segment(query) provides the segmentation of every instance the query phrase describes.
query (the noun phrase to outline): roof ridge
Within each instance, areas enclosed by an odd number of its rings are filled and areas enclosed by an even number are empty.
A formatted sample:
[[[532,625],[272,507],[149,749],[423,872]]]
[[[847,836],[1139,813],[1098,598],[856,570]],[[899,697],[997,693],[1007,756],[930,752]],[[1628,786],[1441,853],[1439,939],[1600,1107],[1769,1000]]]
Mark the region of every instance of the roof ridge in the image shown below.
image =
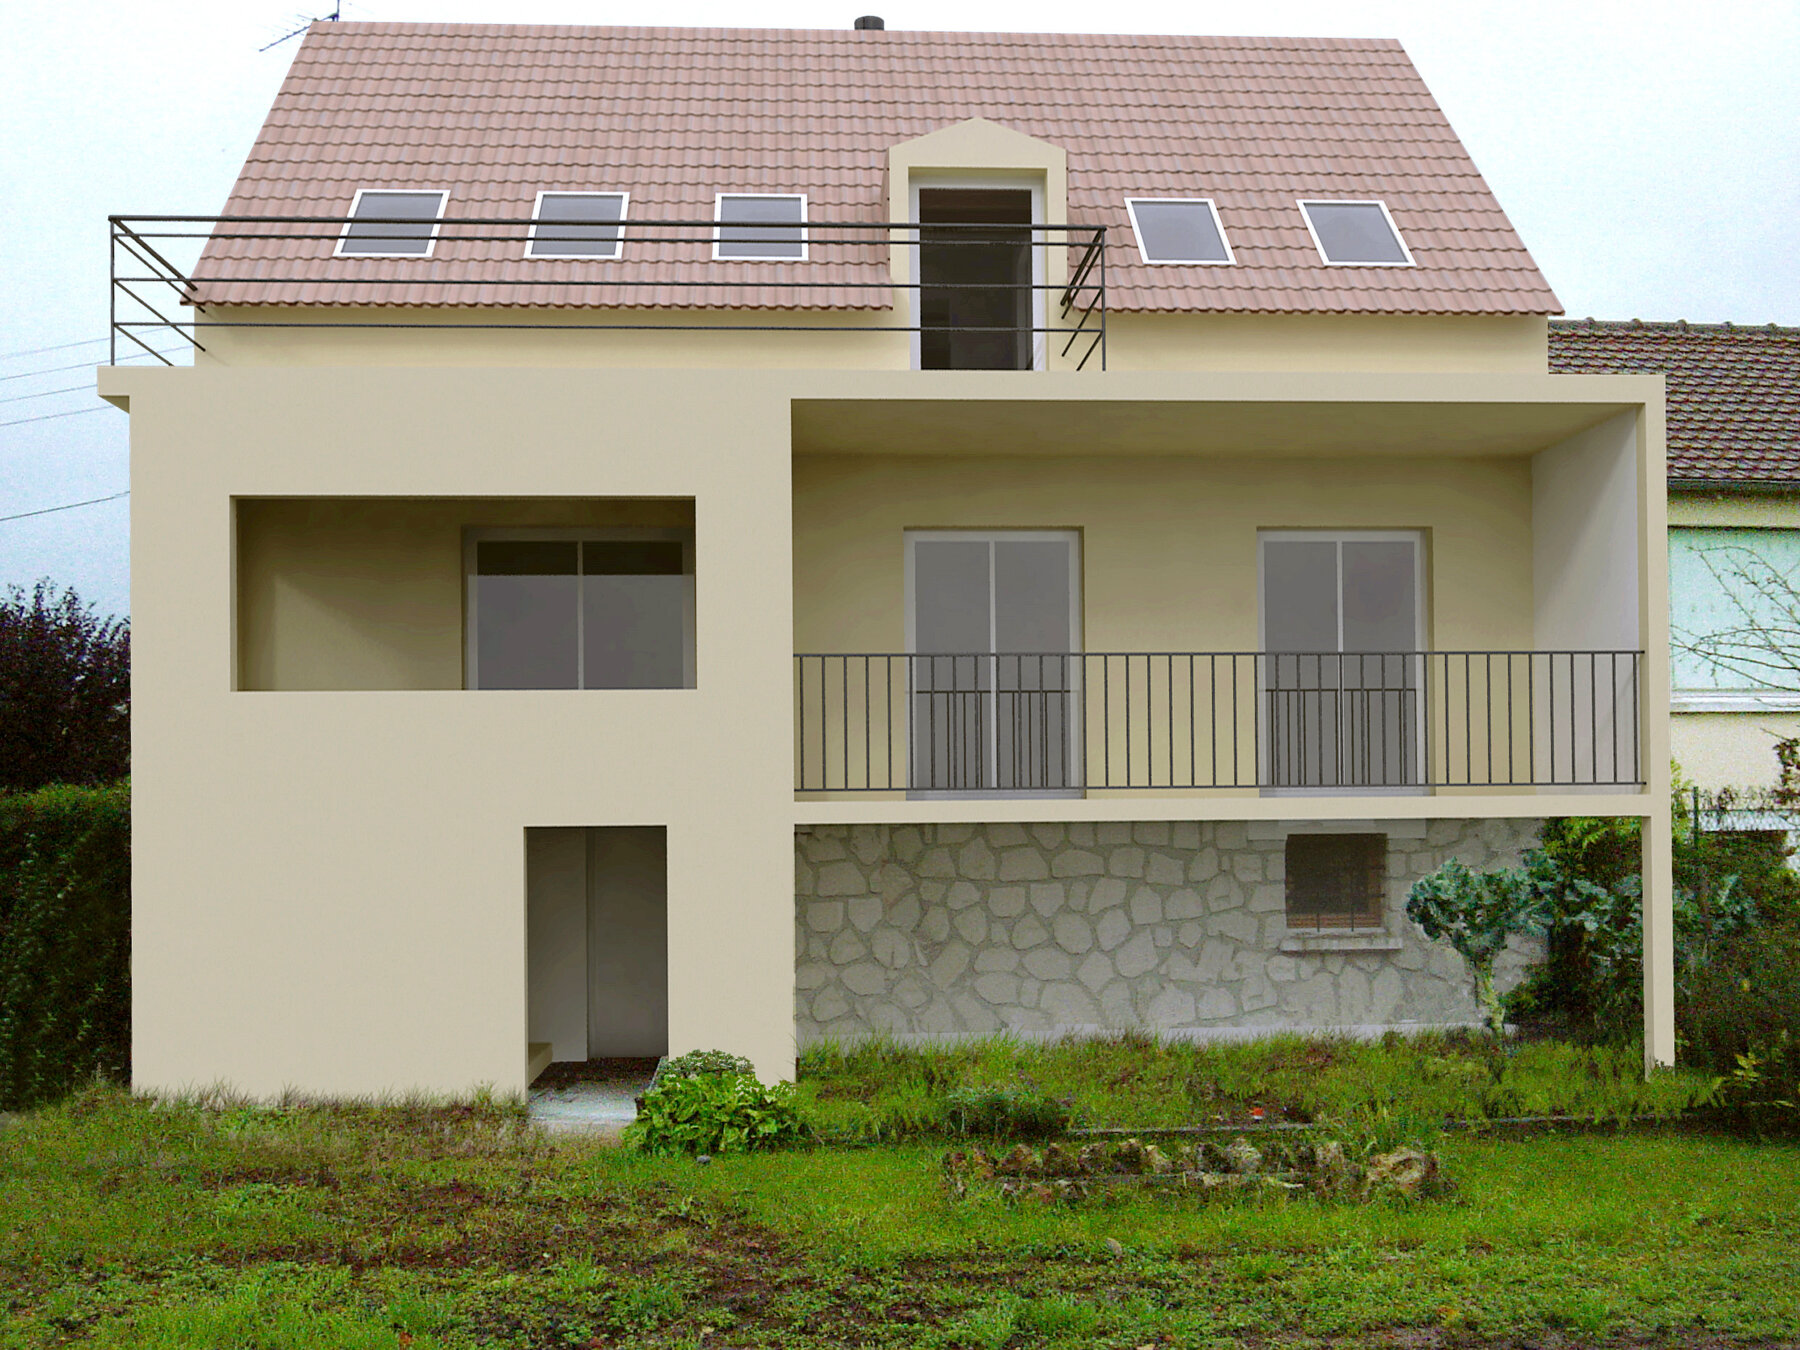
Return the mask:
[[[1772,321],[1766,324],[1746,324],[1728,320],[1712,323],[1689,321],[1684,319],[1647,321],[1636,318],[1628,320],[1601,320],[1591,316],[1584,318],[1551,319],[1551,327],[1561,329],[1588,329],[1613,332],[1652,331],[1697,332],[1703,333],[1722,332],[1753,334],[1771,333],[1800,335],[1800,326],[1781,325]]]
[[[586,25],[316,20],[307,28],[308,36],[408,35],[450,37],[538,36],[563,38],[606,35],[664,39],[691,38],[762,40],[789,38],[834,38],[865,43],[917,40],[966,41],[971,45],[1006,40],[1031,40],[1126,45],[1141,41],[1170,44],[1248,48],[1272,47],[1305,50],[1404,50],[1400,39],[1289,35],[1058,32],[1046,30],[1029,31],[908,29],[858,30],[847,28],[737,27],[691,27],[656,25]]]

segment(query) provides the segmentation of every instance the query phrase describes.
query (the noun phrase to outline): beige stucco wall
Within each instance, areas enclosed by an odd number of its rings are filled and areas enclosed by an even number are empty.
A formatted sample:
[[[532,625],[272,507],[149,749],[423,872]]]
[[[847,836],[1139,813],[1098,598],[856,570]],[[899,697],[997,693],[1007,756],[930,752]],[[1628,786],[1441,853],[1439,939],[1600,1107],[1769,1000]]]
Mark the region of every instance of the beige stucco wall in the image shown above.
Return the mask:
[[[1372,315],[1339,314],[1182,314],[1112,313],[1107,318],[1107,365],[1115,370],[1301,370],[1483,372],[1543,373],[1547,366],[1547,319],[1541,316]]]
[[[1245,510],[1268,505],[1254,473],[1277,473],[1292,525],[1331,505],[1312,481],[1338,483],[1345,501],[1373,465],[1397,478],[1388,488],[1434,536],[1438,644],[1499,612],[1524,636],[1530,571],[1501,541],[1523,548],[1529,473],[1496,451],[1454,467],[1425,452],[1432,436],[1565,435],[1653,392],[1644,380],[1493,376],[1046,374],[719,371],[216,366],[104,372],[101,392],[131,408],[133,444],[134,698],[134,1078],[142,1089],[169,1091],[221,1083],[258,1095],[523,1087],[526,1043],[525,830],[535,826],[664,825],[668,833],[670,1051],[717,1045],[751,1054],[765,1076],[787,1075],[793,1065],[792,827],[821,809],[792,796],[792,662],[798,549],[810,560],[839,551],[866,586],[879,532],[913,522],[877,496],[846,499],[862,526],[843,535],[817,513],[831,490],[830,464],[792,466],[795,408],[832,399],[886,410],[898,400],[936,400],[946,415],[984,409],[992,426],[1039,409],[1105,408],[1128,423],[1164,404],[1244,428],[1243,409],[1278,410],[1297,434],[1381,440],[1388,417],[1413,416],[1404,468],[1375,456],[1286,467],[1245,440],[1218,470]],[[234,688],[242,582],[254,625],[298,544],[285,499],[593,499],[691,499],[697,537],[699,680],[695,690],[470,692],[454,688],[254,691]],[[1104,503],[1091,522],[1063,515],[1132,561],[1089,590],[1090,645],[1158,633],[1154,609],[1128,601],[1168,572],[1167,549],[1203,545],[1171,532],[1162,551],[1125,537],[1130,483],[1142,514],[1170,482],[1206,513],[1198,466],[1177,456],[1154,468],[1123,456],[1114,467],[1015,459],[1041,511]],[[881,820],[1291,818],[1293,801],[1225,805],[1191,796],[1093,802],[877,803]],[[900,464],[874,468],[936,510],[1006,524],[1002,471],[979,456],[938,466],[963,485],[959,501]],[[1310,800],[1310,817],[1445,814],[1426,798]],[[377,526],[336,505],[325,521],[409,568],[443,552],[444,520],[427,548],[376,548]],[[1546,815],[1558,799],[1460,798],[1457,814]],[[803,619],[851,636],[866,619],[824,595]],[[443,670],[448,601],[434,639],[388,666]],[[1590,809],[1653,813],[1655,802],[1615,794]],[[1646,414],[1640,439],[1660,459],[1661,427]]]
[[[238,687],[247,690],[406,690],[461,689],[464,682],[464,620],[463,531],[471,527],[693,527],[692,501],[497,498],[448,500],[323,497],[270,499],[244,498],[236,502]]]

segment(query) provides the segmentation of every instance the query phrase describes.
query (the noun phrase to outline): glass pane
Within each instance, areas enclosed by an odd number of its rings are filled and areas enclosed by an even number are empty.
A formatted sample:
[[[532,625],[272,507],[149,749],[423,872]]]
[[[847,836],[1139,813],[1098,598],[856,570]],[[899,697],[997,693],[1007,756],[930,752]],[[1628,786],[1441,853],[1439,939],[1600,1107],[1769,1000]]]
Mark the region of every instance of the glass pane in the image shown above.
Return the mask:
[[[1756,649],[1756,631],[1777,636],[1791,626],[1791,593],[1800,575],[1800,529],[1679,527],[1669,530],[1669,566],[1674,687],[1683,691],[1781,688],[1784,671],[1762,664],[1772,660],[1769,651]],[[1740,629],[1738,636],[1710,648],[1704,643]],[[1723,666],[1701,652],[1725,657]]]
[[[996,650],[1006,652],[1067,652],[1071,650],[1070,545],[1064,541],[1000,541],[994,543],[994,621]]]
[[[587,575],[633,576],[638,575],[679,575],[683,573],[683,544],[676,540],[611,540],[585,542],[582,547],[582,571]]]
[[[915,652],[986,652],[991,651],[989,545],[985,540],[965,541],[920,540],[914,543]]]
[[[1133,204],[1138,236],[1144,257],[1151,262],[1226,262],[1228,253],[1209,204],[1203,201],[1140,201]]]
[[[717,255],[722,258],[799,258],[803,256],[802,201],[797,197],[724,196],[720,199]]]
[[[1380,205],[1375,203],[1333,203],[1311,202],[1304,205],[1327,260],[1332,263],[1403,263],[1407,261],[1404,249]]]
[[[586,575],[582,580],[584,675],[586,688],[685,688],[690,578],[677,574]]]
[[[611,222],[597,225],[542,224],[535,226],[527,251],[530,256],[573,256],[611,258],[619,256],[621,230],[618,225],[624,200],[623,194],[544,193],[540,199],[536,215],[539,220]]]
[[[576,571],[577,545],[573,542],[556,541],[484,541],[477,544],[477,573],[483,575],[574,575]]]
[[[1328,541],[1265,540],[1263,547],[1263,604],[1265,649],[1271,652],[1335,652],[1338,647],[1337,543]]]
[[[1411,652],[1417,647],[1415,545],[1408,541],[1345,541],[1342,546],[1342,620],[1343,650],[1349,652]]]
[[[577,577],[568,575],[486,574],[476,577],[477,667],[478,687],[485,689],[557,689],[577,687]]]
[[[430,251],[433,227],[444,198],[443,193],[433,192],[364,192],[354,208],[357,222],[350,225],[340,245],[340,253],[425,255]],[[363,217],[402,218],[403,222],[417,221],[421,223],[363,223]]]

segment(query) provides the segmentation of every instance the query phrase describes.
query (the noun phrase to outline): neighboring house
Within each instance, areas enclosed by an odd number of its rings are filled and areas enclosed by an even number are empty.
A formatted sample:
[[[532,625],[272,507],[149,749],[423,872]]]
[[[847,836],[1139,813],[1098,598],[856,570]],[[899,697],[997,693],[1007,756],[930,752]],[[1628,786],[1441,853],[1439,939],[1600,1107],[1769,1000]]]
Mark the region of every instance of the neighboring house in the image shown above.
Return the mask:
[[[1778,775],[1775,742],[1800,736],[1800,484],[1800,328],[1600,321],[1552,322],[1549,361],[1556,372],[1663,374],[1666,382],[1669,508],[1669,578],[1673,637],[1672,750],[1684,773],[1703,787],[1768,787]],[[1744,635],[1727,645],[1734,658],[1721,665],[1694,646],[1734,632]],[[1758,651],[1757,630],[1769,635],[1777,652]]]
[[[196,325],[193,369],[105,368],[100,391],[132,414],[134,493],[134,1078],[153,1091],[224,1081],[251,1093],[522,1088],[546,1061],[723,1046],[782,1076],[815,1038],[1143,1029],[1172,1036],[1473,1023],[1462,966],[1404,919],[1408,885],[1449,858],[1508,864],[1556,813],[1645,819],[1649,1056],[1672,1059],[1662,387],[1658,377],[1548,374],[1549,288],[1397,43],[1337,40],[322,24],[311,28],[220,220],[118,222],[123,338],[153,326],[132,295]],[[169,273],[182,233],[209,241],[188,278]],[[165,275],[193,311],[147,294],[141,275]]]

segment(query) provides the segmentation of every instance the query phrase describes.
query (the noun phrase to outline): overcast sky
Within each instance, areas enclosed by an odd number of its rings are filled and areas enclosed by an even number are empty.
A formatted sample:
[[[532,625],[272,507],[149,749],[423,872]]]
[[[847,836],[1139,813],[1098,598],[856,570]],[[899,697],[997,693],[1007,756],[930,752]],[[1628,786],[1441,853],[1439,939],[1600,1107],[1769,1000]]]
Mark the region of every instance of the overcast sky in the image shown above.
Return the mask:
[[[872,8],[893,28],[988,31],[1031,30],[1393,37],[1401,40],[1572,316],[1800,325],[1800,5],[1791,0],[1632,0],[1511,0],[1510,4],[1420,0],[1263,0],[1255,6],[1112,0],[1108,3],[854,0],[830,4],[785,0],[666,0],[653,6],[566,0],[359,0],[343,6],[345,20],[842,27]],[[99,343],[107,328],[106,214],[217,214],[298,43],[257,50],[324,9],[296,10],[290,0],[64,0],[7,10],[7,76],[0,89],[5,166],[0,241],[0,517],[119,493],[128,486],[126,416],[94,400],[92,363],[106,358]],[[76,588],[105,614],[129,611],[128,498],[0,524],[0,590],[44,576]]]

